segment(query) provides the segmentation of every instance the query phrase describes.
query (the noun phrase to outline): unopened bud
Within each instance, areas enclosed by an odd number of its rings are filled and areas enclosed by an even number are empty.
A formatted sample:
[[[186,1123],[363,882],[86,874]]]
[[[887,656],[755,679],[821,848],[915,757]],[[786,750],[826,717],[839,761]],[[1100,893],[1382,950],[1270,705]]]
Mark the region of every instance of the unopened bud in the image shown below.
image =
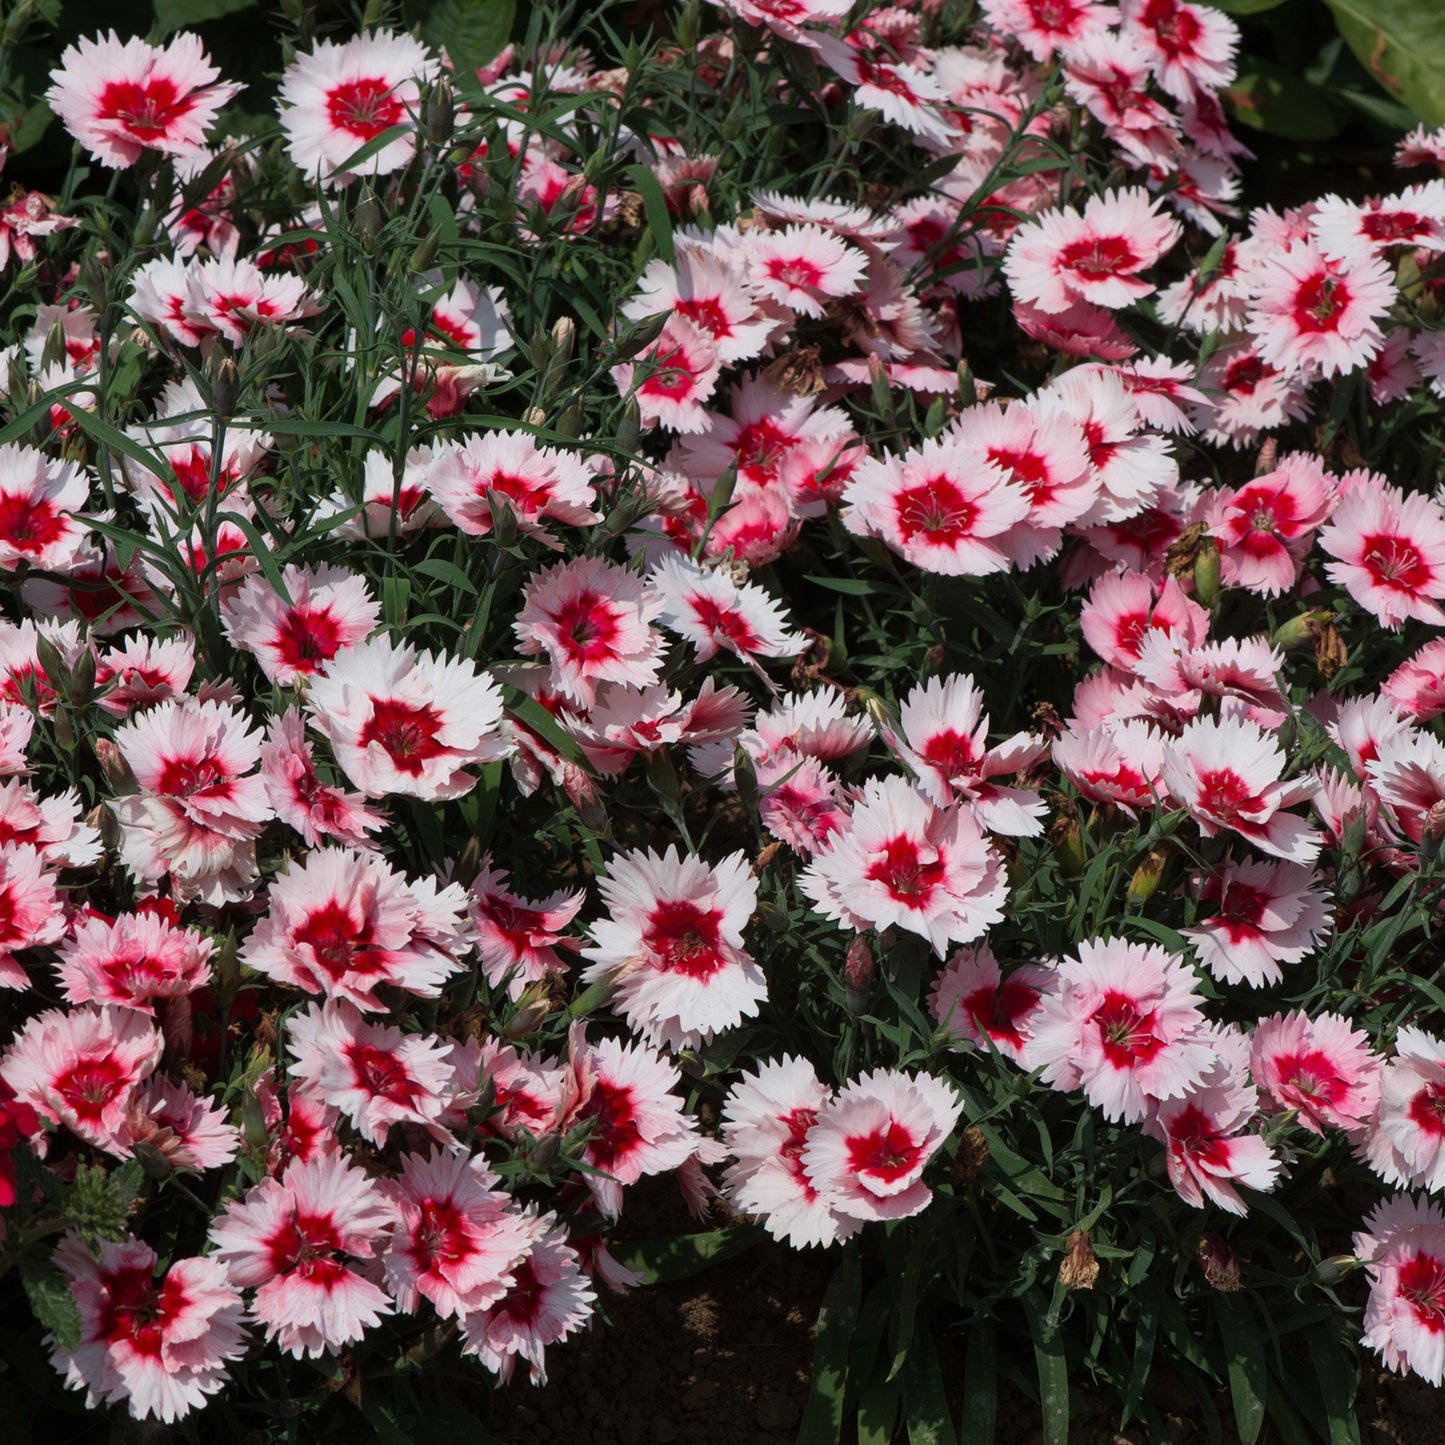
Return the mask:
[[[144,1140],[134,1140],[131,1145],[132,1154],[148,1177],[158,1180],[168,1179],[174,1172],[174,1165],[162,1150]]]
[[[518,527],[516,515],[511,499],[489,487],[485,492],[492,523],[492,536],[498,546],[507,547],[515,545],[518,537]]]
[[[254,1090],[248,1088],[241,1098],[241,1125],[243,1137],[249,1149],[256,1153],[267,1146],[269,1135],[263,1107]]]
[[[69,702],[78,710],[83,710],[90,702],[94,694],[96,675],[96,656],[92,647],[86,646],[80,654],[71,672],[66,691]]]
[[[1168,845],[1157,845],[1135,869],[1126,892],[1126,906],[1139,907],[1149,900],[1158,889],[1170,856]]]
[[[36,657],[44,674],[57,693],[68,688],[70,671],[54,643],[42,633],[36,637]]]
[[[1068,1235],[1067,1252],[1059,1267],[1059,1281],[1068,1291],[1092,1289],[1100,1272],[1100,1266],[1092,1246],[1091,1238],[1087,1231],[1077,1230]]]
[[[1361,1261],[1355,1256],[1341,1254],[1321,1260],[1312,1272],[1315,1279],[1322,1284],[1330,1285],[1338,1282],[1362,1266]]]
[[[225,356],[217,364],[212,381],[212,404],[216,415],[225,421],[235,414],[240,389],[239,372],[233,357]]]
[[[553,1000],[545,989],[532,985],[524,992],[519,1000],[517,1010],[503,1031],[505,1039],[511,1043],[532,1034],[554,1010]]]
[[[630,397],[625,404],[623,414],[617,430],[617,443],[619,451],[625,455],[636,454],[641,429],[640,408],[635,397]]]
[[[79,278],[93,307],[98,313],[104,311],[108,303],[108,289],[106,269],[95,250],[90,250],[84,255],[79,265]]]
[[[374,191],[369,185],[364,185],[355,209],[353,224],[357,239],[363,251],[369,254],[373,251],[380,234],[382,223],[382,214],[378,199]]]
[[[1065,877],[1078,877],[1084,872],[1086,861],[1081,825],[1076,815],[1071,814],[1058,817],[1050,828],[1048,837],[1056,858]]]
[[[1307,611],[1289,619],[1276,629],[1271,640],[1274,646],[1284,650],[1313,645],[1315,629],[1333,620],[1333,614],[1326,611]]]
[[[438,148],[446,146],[450,142],[455,126],[455,105],[452,87],[443,77],[434,85],[427,99],[425,110],[425,137],[429,144]]]
[[[1211,536],[1206,536],[1201,541],[1194,560],[1193,575],[1195,596],[1204,607],[1212,609],[1219,598],[1221,575],[1221,558],[1217,540]]]
[[[15,48],[20,42],[32,21],[35,9],[35,0],[18,0],[11,10],[6,19],[3,30],[0,34],[0,47],[8,51]]]
[[[849,946],[845,960],[844,971],[846,1003],[849,1012],[855,1016],[862,1013],[866,1004],[867,993],[875,973],[875,961],[872,949],[865,935],[857,934]]]
[[[561,434],[575,439],[579,436],[585,416],[584,401],[580,398],[573,402],[553,421],[553,429]]]
[[[439,231],[433,230],[421,239],[413,252],[410,262],[410,269],[415,273],[425,273],[433,268],[438,258],[441,242],[441,235]]]
[[[58,708],[51,719],[52,733],[56,742],[67,753],[72,753],[76,746],[76,736],[72,716],[68,709]]]
[[[545,1174],[550,1171],[560,1154],[560,1140],[555,1132],[546,1134],[534,1144],[528,1156],[528,1166],[532,1172]]]
[[[665,750],[660,749],[647,753],[646,766],[648,781],[656,793],[675,808],[679,803],[681,796],[681,788],[677,773],[671,759]]]
[[[67,357],[66,338],[62,320],[58,316],[47,332],[42,351],[41,362],[43,368],[58,366],[65,362]]]
[[[675,37],[678,44],[684,51],[689,51],[697,44],[700,20],[700,8],[696,0],[689,0],[677,18],[674,30]]]

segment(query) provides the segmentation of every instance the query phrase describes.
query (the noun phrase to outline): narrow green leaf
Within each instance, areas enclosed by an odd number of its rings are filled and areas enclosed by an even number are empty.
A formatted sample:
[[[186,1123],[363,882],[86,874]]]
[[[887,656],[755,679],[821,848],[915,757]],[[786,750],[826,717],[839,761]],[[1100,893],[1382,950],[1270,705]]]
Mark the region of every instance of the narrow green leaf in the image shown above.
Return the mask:
[[[1255,1445],[1264,1421],[1268,1386],[1265,1347],[1248,1302],[1242,1298],[1217,1293],[1214,1298],[1215,1311],[1224,1345],[1228,1376],[1236,1424],[1242,1445]]]
[[[71,1285],[48,1260],[43,1263],[33,1258],[22,1257],[20,1271],[25,1291],[37,1319],[53,1336],[57,1345],[68,1351],[74,1351],[79,1344],[81,1329],[80,1313]]]
[[[642,199],[650,231],[659,256],[669,265],[674,265],[676,260],[671,223],[665,197],[660,185],[652,171],[640,164],[633,164],[624,173]]]
[[[174,31],[191,27],[254,7],[258,0],[154,0],[154,14],[162,36]]]
[[[1033,1336],[1045,1445],[1068,1445],[1069,1403],[1068,1368],[1062,1340],[1057,1330],[1046,1319],[1041,1292],[1036,1288],[1029,1291],[1022,1300]]]
[[[957,1445],[932,1335],[926,1328],[916,1335],[902,1374],[902,1384],[909,1445]]]
[[[757,1245],[764,1237],[764,1231],[758,1226],[744,1225],[735,1228],[635,1242],[616,1246],[612,1252],[622,1267],[641,1272],[646,1283],[652,1284],[688,1278],[724,1260],[743,1253]]]
[[[961,1445],[993,1445],[997,1415],[997,1353],[995,1329],[991,1321],[984,1320],[973,1326],[969,1333],[965,1364],[964,1393],[959,1429]]]
[[[1134,1293],[1135,1318],[1135,1351],[1125,1395],[1120,1423],[1121,1430],[1138,1413],[1152,1367],[1154,1351],[1159,1331],[1161,1288],[1157,1280],[1150,1278],[1144,1281]]]
[[[1335,1332],[1335,1322],[1331,1320],[1311,1330],[1307,1336],[1310,1353],[1319,1381],[1319,1390],[1328,1425],[1331,1445],[1360,1445],[1359,1423],[1353,1407],[1360,1372],[1354,1361],[1342,1347]]]
[[[459,70],[473,71],[493,60],[507,42],[511,33],[515,12],[514,0],[432,0],[425,6],[422,36],[435,46],[444,49]]]
[[[1374,80],[1395,100],[1404,103],[1431,127],[1445,124],[1445,30],[1436,6],[1416,0],[1326,0],[1346,41]]]
[[[817,1322],[812,1385],[797,1438],[798,1445],[836,1445],[843,1427],[846,1367],[849,1346],[858,1316],[861,1294],[861,1267],[856,1251],[849,1250],[836,1268],[824,1295]]]

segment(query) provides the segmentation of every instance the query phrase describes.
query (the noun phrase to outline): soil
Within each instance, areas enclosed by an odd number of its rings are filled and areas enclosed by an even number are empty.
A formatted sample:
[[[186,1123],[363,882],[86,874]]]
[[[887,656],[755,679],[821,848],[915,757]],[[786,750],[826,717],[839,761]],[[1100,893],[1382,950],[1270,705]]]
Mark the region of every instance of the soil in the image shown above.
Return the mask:
[[[561,1438],[582,1445],[696,1445],[793,1445],[808,1395],[813,1351],[813,1325],[837,1255],[766,1244],[687,1279],[603,1295],[607,1321],[548,1353],[548,1384],[536,1389],[522,1375],[493,1396],[490,1433],[506,1445],[552,1445]],[[1367,1367],[1356,1409],[1362,1445],[1445,1445],[1445,1418],[1440,1390]],[[1154,1445],[1137,1426],[1120,1432],[1116,1405],[1084,1390],[1076,1395],[1068,1445]],[[1165,1371],[1156,1371],[1150,1399],[1169,1432],[1168,1445],[1203,1445],[1208,1438],[1185,1383]],[[674,1199],[653,1192],[630,1202],[619,1238],[641,1239],[697,1228]],[[1039,1415],[1033,1403],[1005,1383],[999,1397],[995,1445],[1044,1445]],[[1222,1392],[1216,1404],[1226,1423],[1225,1445],[1238,1445],[1228,1398]],[[939,1342],[945,1379],[962,1379],[948,1341]],[[1268,1424],[1257,1445],[1280,1445]],[[850,1431],[840,1445],[854,1445]]]

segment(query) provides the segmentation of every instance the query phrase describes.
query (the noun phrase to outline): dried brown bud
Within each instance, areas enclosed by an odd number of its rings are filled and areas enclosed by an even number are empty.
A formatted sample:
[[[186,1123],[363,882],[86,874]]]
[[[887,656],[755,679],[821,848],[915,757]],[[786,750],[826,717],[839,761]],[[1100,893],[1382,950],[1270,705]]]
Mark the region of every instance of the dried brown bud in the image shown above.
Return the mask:
[[[826,388],[818,346],[810,344],[785,353],[765,367],[762,374],[767,382],[780,390],[802,397],[817,395]]]
[[[1076,1230],[1069,1235],[1067,1242],[1067,1252],[1060,1264],[1058,1280],[1068,1290],[1092,1289],[1100,1272],[1100,1265],[1093,1249],[1090,1235],[1086,1231]]]
[[[957,1185],[970,1185],[979,1178],[990,1157],[990,1150],[985,1136],[976,1125],[969,1125],[961,1134],[958,1152],[951,1171],[953,1182]]]
[[[1330,680],[1348,663],[1348,649],[1331,620],[1314,625],[1309,631],[1314,648],[1317,668],[1326,681]]]
[[[1168,575],[1181,578],[1192,574],[1197,556],[1208,533],[1206,524],[1201,522],[1186,528],[1166,552],[1165,569]]]
[[[1215,1289],[1222,1292],[1237,1292],[1243,1289],[1239,1262],[1229,1244],[1218,1233],[1210,1233],[1201,1238],[1197,1247],[1197,1258],[1208,1283]]]

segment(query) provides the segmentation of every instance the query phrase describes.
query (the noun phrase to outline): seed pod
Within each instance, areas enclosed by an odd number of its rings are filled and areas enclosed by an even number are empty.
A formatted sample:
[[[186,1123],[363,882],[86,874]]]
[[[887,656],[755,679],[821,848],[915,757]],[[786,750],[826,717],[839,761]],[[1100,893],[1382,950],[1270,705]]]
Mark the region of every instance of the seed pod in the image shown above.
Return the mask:
[[[226,355],[218,362],[212,381],[212,401],[214,412],[225,421],[235,414],[240,388],[238,367],[232,357]]]

